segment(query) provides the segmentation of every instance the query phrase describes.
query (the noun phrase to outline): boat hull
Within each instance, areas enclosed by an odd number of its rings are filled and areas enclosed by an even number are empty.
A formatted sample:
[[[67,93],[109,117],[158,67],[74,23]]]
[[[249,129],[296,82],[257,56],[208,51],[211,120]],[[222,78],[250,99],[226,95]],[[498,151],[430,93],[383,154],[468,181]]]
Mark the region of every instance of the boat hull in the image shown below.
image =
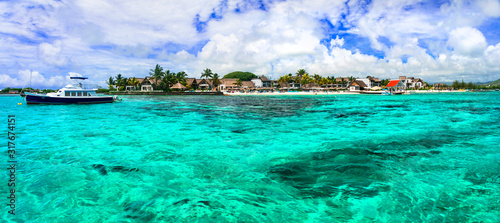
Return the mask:
[[[26,103],[29,104],[87,104],[106,103],[110,103],[114,101],[112,96],[87,97],[54,97],[41,95],[37,95],[27,94],[26,97]]]

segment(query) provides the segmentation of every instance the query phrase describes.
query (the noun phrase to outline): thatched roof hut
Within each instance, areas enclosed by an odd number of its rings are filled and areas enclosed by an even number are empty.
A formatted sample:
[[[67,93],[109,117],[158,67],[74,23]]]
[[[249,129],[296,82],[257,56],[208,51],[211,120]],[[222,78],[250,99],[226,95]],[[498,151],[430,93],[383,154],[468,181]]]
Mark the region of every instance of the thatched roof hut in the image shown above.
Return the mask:
[[[175,84],[170,88],[172,89],[183,90],[187,88],[179,82]]]

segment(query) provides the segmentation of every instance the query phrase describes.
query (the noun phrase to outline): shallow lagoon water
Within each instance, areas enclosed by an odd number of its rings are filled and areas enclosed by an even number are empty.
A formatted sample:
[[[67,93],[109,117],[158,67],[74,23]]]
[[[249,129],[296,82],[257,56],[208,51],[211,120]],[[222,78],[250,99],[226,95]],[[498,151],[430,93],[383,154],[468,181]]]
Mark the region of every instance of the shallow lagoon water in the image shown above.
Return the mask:
[[[15,218],[4,211],[1,218],[10,222],[289,222],[500,222],[500,94],[496,92],[483,93],[451,93],[390,96],[364,95],[288,96],[242,96],[238,97],[202,96],[124,96],[122,103],[87,105],[16,105],[21,99],[17,96],[0,96],[3,116],[16,114],[17,154],[17,205]],[[5,176],[1,189],[7,192]]]

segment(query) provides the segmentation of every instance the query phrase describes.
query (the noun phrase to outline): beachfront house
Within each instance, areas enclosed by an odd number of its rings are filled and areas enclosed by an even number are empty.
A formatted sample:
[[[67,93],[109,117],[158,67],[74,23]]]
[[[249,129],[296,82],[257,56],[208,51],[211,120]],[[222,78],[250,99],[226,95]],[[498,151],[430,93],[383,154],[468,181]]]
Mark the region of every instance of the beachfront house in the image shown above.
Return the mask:
[[[372,77],[370,76],[365,77],[369,80],[369,82],[368,86],[371,88],[379,86],[380,88],[381,80],[378,78]]]
[[[191,88],[192,89],[196,89],[198,88],[198,84],[196,80],[196,78],[186,78],[186,80],[187,86],[188,84]]]
[[[408,79],[407,77],[406,86],[408,88],[419,89],[426,86],[425,82],[422,79],[418,78],[409,77]]]
[[[386,88],[392,91],[402,91],[406,89],[406,88],[405,84],[403,80],[391,80],[386,86]]]
[[[253,81],[242,81],[242,85],[241,87],[245,89],[255,89],[256,87],[256,86]]]
[[[149,77],[146,77],[142,80],[141,85],[141,91],[152,91],[154,90],[152,86],[152,84]]]
[[[211,80],[207,79],[196,79],[196,81],[198,85],[199,89],[200,89],[204,90],[213,88],[213,85]]]
[[[250,81],[253,82],[255,88],[263,88],[263,82],[262,80],[258,78],[255,78]]]
[[[344,89],[348,88],[350,82],[348,77],[338,77],[340,78],[335,78],[335,82],[338,83],[334,85],[335,88],[340,89]]]
[[[237,88],[239,88],[240,87],[236,85],[237,79],[238,78],[222,78],[224,79],[220,79],[220,83],[221,82],[218,87],[220,91],[233,90]]]
[[[175,90],[182,91],[186,89],[186,87],[179,82],[177,82],[177,83],[173,85],[170,89]]]
[[[133,77],[129,78],[126,82],[127,82],[127,85],[125,85],[125,90],[128,91],[136,91],[137,89],[141,84],[145,78],[136,78],[138,81],[138,85],[134,85],[129,83],[129,81],[133,79]]]
[[[420,78],[408,77],[408,78],[405,76],[399,76],[399,80],[405,85],[405,89],[418,89],[422,88],[426,86],[425,82],[421,79]]]
[[[368,90],[369,88],[363,80],[359,80],[357,79],[353,81],[352,81],[349,86],[349,91],[355,91]]]
[[[260,79],[262,82],[262,87],[264,88],[268,88],[273,87],[273,81],[264,76],[261,76]]]

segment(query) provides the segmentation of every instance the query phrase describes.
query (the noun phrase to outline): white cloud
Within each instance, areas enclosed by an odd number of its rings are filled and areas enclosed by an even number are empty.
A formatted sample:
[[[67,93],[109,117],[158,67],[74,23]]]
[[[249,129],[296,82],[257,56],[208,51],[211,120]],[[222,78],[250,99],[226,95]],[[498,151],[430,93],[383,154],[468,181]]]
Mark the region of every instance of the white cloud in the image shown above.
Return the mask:
[[[477,29],[487,18],[500,16],[498,1],[482,0],[469,4],[457,0],[430,9],[419,1],[375,0],[367,5],[366,1],[351,0],[289,1],[265,2],[266,10],[258,10],[259,5],[251,1],[230,0],[226,1],[212,0],[160,2],[156,1],[81,0],[66,2],[40,0],[35,3],[31,1],[0,2],[0,9],[6,16],[0,17],[0,26],[4,34],[0,34],[0,64],[2,84],[14,80],[25,84],[24,79],[19,78],[18,70],[34,69],[45,75],[36,82],[52,83],[51,78],[65,77],[70,72],[75,72],[96,81],[102,81],[119,73],[125,76],[146,76],[151,68],[157,63],[173,71],[186,71],[192,76],[198,77],[203,69],[208,67],[222,75],[235,70],[251,71],[256,73],[275,76],[292,73],[301,68],[323,75],[350,76],[378,75],[384,79],[403,75],[424,77],[431,81],[451,78],[455,75],[462,75],[474,80],[491,78],[498,79],[499,45],[487,46],[485,36]],[[356,37],[368,38],[371,48],[356,45]],[[374,49],[381,50],[386,57],[381,58],[371,55]],[[197,31],[196,21],[206,22],[201,33]],[[335,29],[331,30],[319,21],[328,19]],[[237,6],[242,10],[239,14],[234,11]],[[342,35],[346,33],[352,35],[350,39]],[[217,19],[211,18],[213,12],[217,14]],[[329,50],[324,44],[329,42]],[[339,27],[347,30],[337,31]]]
[[[487,46],[486,40],[483,34],[478,30],[474,28],[468,27],[463,27],[455,29],[450,32],[450,36],[448,41],[448,45],[453,48],[456,53],[463,56],[476,57],[482,56],[484,51]]]
[[[497,0],[478,0],[477,3],[482,10],[483,13],[488,16],[495,17],[500,17],[500,2]]]
[[[331,48],[336,47],[342,47],[344,44],[344,40],[343,38],[339,38],[338,34],[335,39],[332,39],[330,45],[331,43]]]
[[[63,56],[61,55],[62,47],[62,42],[60,41],[55,41],[55,43],[54,44],[46,43],[41,43],[39,46],[39,58],[43,61],[51,65],[61,66],[66,64],[67,63],[67,59]]]
[[[64,77],[59,75],[46,78],[41,74],[37,71],[24,70],[20,70],[16,76],[12,77],[4,74],[0,75],[0,86],[9,87],[30,87],[30,84],[34,88],[59,88],[64,86],[69,83],[69,76]]]

